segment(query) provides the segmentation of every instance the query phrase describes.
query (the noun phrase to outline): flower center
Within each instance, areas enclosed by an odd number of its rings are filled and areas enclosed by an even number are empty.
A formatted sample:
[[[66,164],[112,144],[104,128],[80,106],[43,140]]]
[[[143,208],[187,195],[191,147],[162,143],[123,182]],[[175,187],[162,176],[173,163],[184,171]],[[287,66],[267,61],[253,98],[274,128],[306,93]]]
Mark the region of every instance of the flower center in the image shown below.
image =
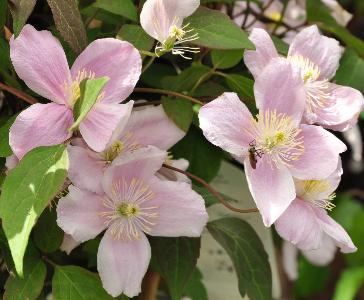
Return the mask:
[[[136,178],[129,180],[123,178],[113,183],[111,200],[108,196],[103,201],[103,205],[108,210],[99,214],[104,218],[106,226],[110,227],[112,233],[115,239],[120,239],[126,241],[139,239],[142,232],[149,233],[155,224],[156,219],[158,216],[158,207],[148,204],[155,196],[149,185],[145,183],[142,179]]]
[[[121,136],[119,140],[115,140],[109,147],[108,149],[104,151],[101,155],[104,160],[108,163],[110,163],[115,160],[115,158],[119,156],[122,153],[140,148],[140,145],[133,136],[134,135],[130,132],[126,132]]]
[[[331,211],[335,206],[331,201],[336,197],[336,193],[332,193],[327,196],[327,191],[331,190],[331,185],[329,181],[325,180],[306,180],[304,181],[300,181],[296,182],[297,192],[297,196],[303,200],[308,202],[317,207],[323,208]]]
[[[260,153],[267,157],[269,162],[277,167],[282,164],[288,165],[293,161],[298,159],[304,153],[303,137],[299,136],[301,130],[290,117],[284,114],[279,114],[275,111],[268,111],[261,112],[257,115],[257,119],[252,118],[251,125],[248,129],[243,129],[250,135],[254,141],[254,149],[259,149]]]
[[[71,84],[65,84],[65,88],[68,94],[69,104],[72,108],[73,107],[81,95],[80,87],[80,83],[85,79],[95,79],[95,75],[96,74],[91,71],[87,71],[83,69],[78,72],[78,73],[76,77],[72,82]]]
[[[294,55],[292,56],[288,56],[287,59],[288,61],[299,68],[301,72],[301,76],[305,84],[306,83],[315,81],[318,79],[320,75],[320,68],[307,58],[306,58],[301,55]]]

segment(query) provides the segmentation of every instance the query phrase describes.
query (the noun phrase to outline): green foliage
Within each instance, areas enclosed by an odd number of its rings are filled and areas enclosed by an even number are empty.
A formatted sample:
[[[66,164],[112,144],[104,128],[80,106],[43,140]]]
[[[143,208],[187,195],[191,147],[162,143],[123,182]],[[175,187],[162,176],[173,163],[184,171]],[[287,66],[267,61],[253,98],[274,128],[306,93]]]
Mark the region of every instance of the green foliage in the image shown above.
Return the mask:
[[[66,149],[64,145],[60,145],[49,147],[40,147],[32,150],[22,159],[17,167],[9,173],[4,183],[0,200],[0,215],[2,219],[3,228],[9,244],[17,272],[21,277],[23,274],[23,257],[27,246],[30,233],[38,218],[49,203],[61,188],[67,175],[68,163],[68,158]]]
[[[357,266],[353,267],[347,269],[341,274],[338,282],[336,286],[333,300],[350,300],[355,299],[355,296],[361,287],[362,288],[364,285],[364,266]]]
[[[219,203],[218,199],[205,187],[194,185],[193,184],[193,189],[199,194],[202,196],[205,202],[205,206],[208,207],[215,204]],[[233,202],[238,202],[237,200],[233,199],[232,198],[221,193],[220,193],[226,201]]]
[[[74,122],[70,129],[72,131],[77,130],[80,124],[84,119],[96,103],[99,96],[104,86],[105,86],[109,79],[108,77],[102,77],[95,79],[84,79],[80,84],[80,97],[76,102],[73,110],[74,118]]]
[[[114,14],[122,16],[129,19],[133,21],[137,21],[138,17],[136,8],[132,1],[133,0],[124,0],[120,1],[110,0],[98,0],[92,5],[95,7],[105,10]]]
[[[191,102],[183,98],[179,98],[163,97],[162,102],[163,107],[168,117],[182,130],[186,132],[188,131],[193,119],[193,111]]]
[[[152,254],[153,266],[156,270],[163,278],[167,283],[172,299],[173,300],[180,300],[183,293],[187,283],[188,283],[198,259],[200,248],[200,238],[189,238],[185,237],[171,238],[153,237],[151,240]]]
[[[148,51],[152,48],[154,44],[154,40],[145,32],[141,26],[137,25],[125,24],[118,33],[117,36],[119,39],[130,42],[133,46],[139,50],[143,50]]]
[[[272,280],[270,267],[267,253],[265,252],[264,247],[258,236],[250,225],[246,222],[240,219],[231,217],[216,220],[208,223],[207,228],[216,241],[226,250],[232,261],[235,268],[239,284],[239,292],[243,298],[247,293],[249,299],[254,300],[260,299],[267,300],[272,298]]]
[[[16,37],[19,35],[23,27],[26,23],[29,17],[33,10],[37,0],[14,0],[12,1],[8,1],[9,6],[13,19],[13,31]]]
[[[195,128],[194,126],[191,126],[190,130],[184,138],[172,148],[172,153],[174,158],[184,158],[188,160],[190,164],[188,170],[190,172],[209,182],[215,177],[219,169],[223,154],[223,151],[219,148],[213,145],[206,140],[200,130]]]
[[[86,48],[87,44],[87,40],[86,31],[79,11],[77,5],[76,1],[62,0],[47,0],[52,12],[56,27],[65,41],[69,44],[75,53],[78,54],[82,52]]]
[[[211,57],[213,65],[215,69],[228,69],[233,67],[239,63],[242,59],[244,54],[243,50],[212,50],[211,53]]]
[[[7,1],[5,0],[0,0],[0,28],[3,28],[5,24],[6,20],[7,5]],[[1,33],[0,35],[1,37]]]
[[[185,288],[184,293],[186,295],[193,300],[208,300],[208,297],[206,289],[202,281],[202,275],[198,268],[195,268]]]
[[[55,266],[55,270],[52,281],[52,291],[54,299],[59,300],[85,300],[92,299],[105,300],[109,300],[113,299],[102,287],[101,281],[97,275],[87,270],[77,266]]]
[[[9,145],[9,130],[12,125],[14,122],[17,116],[18,115],[13,115],[15,116],[10,117],[4,122],[1,123],[0,128],[0,157],[6,157],[11,155],[12,153],[12,151]]]
[[[203,7],[201,7],[191,16],[185,19],[185,24],[189,23],[191,28],[195,29],[195,32],[198,33],[199,39],[193,41],[194,44],[215,49],[254,49],[254,45],[249,41],[247,34],[226,15],[221,12]]]
[[[34,240],[35,244],[42,252],[49,253],[56,251],[60,246],[62,242],[64,234],[62,230],[58,226],[56,222],[57,216],[55,208],[51,210],[47,209],[42,213],[34,229]]]
[[[245,76],[238,74],[226,74],[226,82],[229,87],[232,91],[237,93],[243,102],[247,102],[248,101],[253,102],[254,100],[254,92],[253,88],[254,82],[253,80]]]

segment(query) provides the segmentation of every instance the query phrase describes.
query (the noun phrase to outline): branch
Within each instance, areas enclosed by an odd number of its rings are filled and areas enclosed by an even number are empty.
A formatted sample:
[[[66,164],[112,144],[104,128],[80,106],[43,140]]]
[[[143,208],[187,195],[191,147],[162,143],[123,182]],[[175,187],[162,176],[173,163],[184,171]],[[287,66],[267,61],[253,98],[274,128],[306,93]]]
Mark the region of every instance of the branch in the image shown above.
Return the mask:
[[[148,93],[163,94],[178,97],[188,100],[196,104],[198,104],[202,106],[204,105],[204,103],[194,98],[181,93],[176,92],[167,90],[160,89],[146,88],[136,88],[135,87],[134,92],[141,93]]]
[[[29,95],[23,92],[12,87],[6,85],[0,82],[0,89],[4,90],[16,96],[22,100],[30,104],[34,104],[39,102],[36,99]]]
[[[187,176],[195,180],[203,185],[208,189],[210,193],[216,197],[219,201],[219,202],[232,211],[240,213],[247,213],[258,212],[258,209],[256,208],[244,209],[240,209],[235,207],[231,205],[223,198],[219,192],[218,192],[210,185],[204,180],[193,174],[174,167],[170,166],[166,164],[163,164],[163,167],[178,172]]]

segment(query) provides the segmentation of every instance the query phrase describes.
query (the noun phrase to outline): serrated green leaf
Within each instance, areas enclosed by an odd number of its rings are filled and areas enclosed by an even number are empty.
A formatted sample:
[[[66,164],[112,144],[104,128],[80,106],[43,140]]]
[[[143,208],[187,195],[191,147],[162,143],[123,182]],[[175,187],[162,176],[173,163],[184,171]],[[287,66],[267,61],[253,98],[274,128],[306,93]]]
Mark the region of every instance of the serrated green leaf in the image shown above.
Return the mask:
[[[52,12],[56,27],[65,41],[69,44],[75,53],[78,54],[82,52],[86,48],[87,44],[87,39],[86,32],[78,7],[76,1],[72,0],[47,0]]]
[[[206,140],[201,131],[192,125],[186,136],[174,146],[171,151],[175,159],[184,158],[188,160],[190,164],[189,165],[188,171],[203,179],[208,182],[214,179],[220,167],[223,155],[223,151],[219,148],[213,145]]]
[[[70,129],[72,131],[77,130],[80,124],[95,104],[104,86],[105,86],[109,79],[108,77],[102,77],[95,79],[84,79],[80,84],[80,96],[75,105],[73,111],[74,118],[74,122]]]
[[[105,10],[114,14],[122,16],[129,19],[133,21],[137,21],[138,19],[137,10],[135,6],[131,0],[97,0],[96,3],[95,2],[93,6]]]
[[[198,33],[199,38],[191,43],[198,45],[214,49],[249,49],[254,50],[255,48],[252,42],[248,38],[247,34],[225,14],[221,12],[203,7],[201,7],[192,15],[185,19],[185,23],[190,24],[189,28],[194,29],[194,33]]]
[[[211,53],[211,58],[215,69],[228,69],[233,67],[239,63],[242,59],[244,54],[243,50],[212,50]]]
[[[336,285],[333,300],[350,300],[355,299],[355,297],[360,288],[364,286],[364,266],[357,266],[355,267],[349,268],[345,270],[341,273],[340,277]]]
[[[91,299],[104,300],[109,300],[113,299],[103,288],[99,277],[95,274],[87,270],[77,266],[56,266],[52,281],[52,293],[55,300],[87,300]]]
[[[181,237],[175,238],[153,237],[151,239],[152,255],[153,265],[157,267],[157,270],[167,283],[172,299],[173,300],[180,300],[187,283],[196,265],[200,249],[200,238],[193,238]]]
[[[138,25],[126,24],[124,24],[118,33],[116,38],[126,41],[130,42],[133,46],[139,50],[143,50],[148,51],[152,48],[154,44],[154,40],[144,31],[142,27]]]
[[[42,252],[49,253],[53,252],[59,249],[63,239],[63,232],[58,226],[56,222],[57,214],[55,209],[51,210],[48,209],[43,212],[34,228],[34,236],[33,234],[35,244]]]
[[[23,258],[27,246],[30,233],[37,219],[41,214],[51,199],[55,196],[62,186],[67,175],[68,165],[68,157],[65,145],[58,145],[49,147],[41,147],[31,150],[20,162],[16,168],[12,170],[6,178],[2,189],[2,193],[0,199],[0,214],[2,221],[5,234],[9,243],[16,270],[20,276],[23,274]]]
[[[46,275],[46,266],[43,261],[38,258],[31,258],[26,260],[24,267],[24,277],[22,278],[17,275],[10,275],[5,284],[4,300],[36,300],[40,294],[43,288],[44,282]]]
[[[37,0],[8,0],[9,7],[12,15],[13,21],[13,31],[15,36],[18,36],[21,31],[23,27],[26,23],[33,10]]]
[[[1,124],[0,129],[0,157],[6,157],[11,155],[12,153],[12,151],[9,145],[9,130],[12,125],[14,122],[17,116],[18,115],[13,115],[15,116],[10,117],[5,123]]]
[[[185,99],[180,98],[162,97],[162,102],[163,108],[168,117],[182,130],[186,132],[188,131],[192,122],[193,116],[193,108],[191,102]]]
[[[212,221],[207,224],[207,229],[218,243],[226,250],[232,261],[235,268],[239,284],[239,292],[243,298],[246,293],[251,300],[267,300],[272,299],[272,279],[268,256],[264,249],[264,247],[257,234],[249,224],[241,219],[229,217]]]

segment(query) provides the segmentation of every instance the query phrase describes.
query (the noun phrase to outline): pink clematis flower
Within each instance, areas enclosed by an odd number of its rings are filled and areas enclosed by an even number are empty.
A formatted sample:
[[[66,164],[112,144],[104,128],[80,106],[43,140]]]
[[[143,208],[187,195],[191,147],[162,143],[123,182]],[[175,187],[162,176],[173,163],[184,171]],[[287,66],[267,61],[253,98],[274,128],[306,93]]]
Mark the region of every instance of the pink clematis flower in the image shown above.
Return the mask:
[[[342,52],[338,42],[334,39],[323,36],[319,33],[317,26],[313,25],[301,31],[294,39],[289,49],[287,60],[291,65],[300,70],[302,80],[306,91],[305,110],[303,118],[304,122],[310,124],[317,124],[329,129],[344,131],[354,126],[356,123],[360,112],[364,106],[364,100],[362,94],[357,90],[350,87],[342,86],[329,82],[334,76],[339,65],[339,62]],[[245,63],[256,79],[264,68],[270,63],[273,58],[277,58],[278,54],[270,37],[266,31],[259,29],[254,29],[249,37],[256,46],[256,51],[246,51],[244,58]]]
[[[185,132],[178,128],[168,117],[165,113],[162,106],[149,106],[139,110],[132,111],[133,104],[129,104],[128,109],[128,113],[124,118],[125,123],[123,127],[119,126],[119,130],[113,134],[110,142],[104,151],[100,152],[93,151],[78,139],[68,146],[68,150],[70,161],[69,171],[68,175],[73,184],[79,187],[99,194],[103,192],[100,178],[102,178],[104,172],[109,165],[119,156],[136,149],[146,146],[151,145],[163,150],[167,150],[184,137]],[[185,164],[185,160],[177,161],[168,160],[172,163]]]
[[[10,42],[10,56],[18,75],[33,91],[53,102],[46,104],[35,104],[20,113],[10,130],[9,143],[15,154],[20,159],[30,150],[39,146],[47,146],[62,143],[72,135],[69,129],[74,122],[72,109],[79,96],[80,91],[79,84],[83,79],[88,78],[108,77],[109,81],[104,88],[101,97],[81,123],[79,129],[83,137],[89,146],[96,151],[102,151],[109,141],[113,132],[123,120],[128,111],[128,105],[118,104],[129,96],[139,78],[141,71],[141,59],[137,50],[129,43],[110,38],[95,40],[78,56],[70,70],[63,50],[58,40],[48,31],[38,31],[30,25],[26,25],[17,38],[12,38]]]
[[[342,173],[341,160],[336,170],[328,177],[322,180],[295,180],[295,184],[297,193],[297,197],[275,223],[276,230],[282,237],[293,244],[298,248],[304,250],[314,250],[323,247],[331,247],[325,239],[330,238],[334,243],[342,252],[347,253],[355,252],[357,249],[344,229],[329,216],[326,210],[332,210],[335,206],[332,202],[335,196],[334,192],[339,184]]]
[[[327,177],[336,169],[340,153],[346,150],[346,146],[333,135],[319,126],[307,125],[301,125],[301,121],[305,96],[299,72],[284,60],[276,59],[264,71],[257,79],[254,86],[255,97],[259,113],[255,119],[246,107],[234,93],[225,93],[220,97],[202,107],[199,113],[200,126],[206,138],[212,143],[233,154],[236,159],[244,164],[246,175],[251,193],[263,217],[263,221],[266,226],[270,226],[285,210],[296,197],[293,176],[302,179],[322,179]]]
[[[187,59],[191,59],[184,55],[185,52],[198,53],[200,48],[198,48],[183,46],[181,44],[198,39],[198,34],[190,34],[194,29],[188,29],[189,24],[182,26],[184,18],[189,16],[200,6],[200,0],[186,0],[182,1],[168,0],[147,0],[145,3],[141,12],[140,19],[141,25],[147,33],[159,42],[155,49],[156,56],[159,56],[170,51],[174,54],[179,55]]]
[[[141,289],[141,282],[147,270],[151,255],[150,245],[145,234],[154,236],[175,237],[180,236],[199,237],[208,219],[203,199],[187,183],[161,180],[154,175],[161,167],[167,156],[166,152],[151,146],[133,151],[119,157],[116,164],[106,170],[102,183],[104,193],[100,195],[73,186],[69,186],[69,194],[59,201],[57,209],[58,218],[57,223],[63,230],[77,241],[83,242],[94,238],[106,229],[105,233],[99,246],[97,257],[97,268],[105,289],[110,294],[115,297],[123,293],[129,297],[137,296]]]

